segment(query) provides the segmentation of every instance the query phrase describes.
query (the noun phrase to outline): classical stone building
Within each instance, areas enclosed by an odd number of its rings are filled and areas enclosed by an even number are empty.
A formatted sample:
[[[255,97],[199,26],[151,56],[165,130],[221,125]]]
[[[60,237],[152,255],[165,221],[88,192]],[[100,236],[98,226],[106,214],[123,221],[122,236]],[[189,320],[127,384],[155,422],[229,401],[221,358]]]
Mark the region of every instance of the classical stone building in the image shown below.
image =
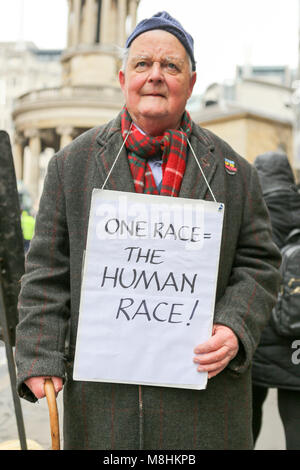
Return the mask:
[[[68,0],[69,12],[67,47],[61,55],[62,73],[62,86],[32,91],[21,96],[17,100],[13,114],[15,126],[14,155],[17,178],[22,179],[36,201],[39,199],[41,183],[43,176],[43,154],[47,158],[52,154],[69,143],[72,139],[91,127],[98,126],[113,118],[123,105],[123,97],[118,82],[118,71],[120,67],[120,49],[124,47],[126,38],[135,25],[139,0]]]
[[[288,156],[295,173],[296,179],[300,182],[300,174],[295,161],[294,140],[294,122],[295,116],[292,101],[294,91],[292,87],[292,72],[282,67],[261,67],[255,69],[256,73],[244,76],[238,71],[235,82],[222,84],[214,83],[209,86],[202,97],[201,104],[196,102],[191,104],[191,115],[196,122],[212,131],[228,142],[239,153],[252,163],[257,155],[271,150],[284,149]]]
[[[228,105],[224,107],[213,106],[197,114],[197,122],[205,128],[209,129],[226,141],[241,155],[252,163],[257,155],[264,153],[271,150],[282,149],[286,152],[293,167],[294,160],[293,137],[293,125],[291,120],[277,115],[273,115],[259,111],[255,111],[246,107],[232,106]],[[193,117],[195,118],[195,112]]]
[[[62,50],[52,49],[39,49],[34,43],[20,40],[15,42],[0,42],[0,129],[6,130],[12,140],[14,132],[14,125],[12,119],[12,112],[15,99],[19,96],[33,89],[39,89],[47,87],[58,87],[61,83],[62,69],[60,59]]]

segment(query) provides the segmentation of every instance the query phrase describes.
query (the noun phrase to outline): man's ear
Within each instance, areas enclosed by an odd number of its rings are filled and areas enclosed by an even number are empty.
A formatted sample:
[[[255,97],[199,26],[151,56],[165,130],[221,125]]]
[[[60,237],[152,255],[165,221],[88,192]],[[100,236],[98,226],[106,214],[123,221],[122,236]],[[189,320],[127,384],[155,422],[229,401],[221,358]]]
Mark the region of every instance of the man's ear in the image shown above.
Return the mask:
[[[119,72],[119,82],[122,90],[124,93],[125,81],[125,75],[123,71],[121,69]]]
[[[190,79],[190,85],[189,94],[189,98],[192,94],[193,90],[197,77],[197,76],[196,72],[192,72],[192,75]]]

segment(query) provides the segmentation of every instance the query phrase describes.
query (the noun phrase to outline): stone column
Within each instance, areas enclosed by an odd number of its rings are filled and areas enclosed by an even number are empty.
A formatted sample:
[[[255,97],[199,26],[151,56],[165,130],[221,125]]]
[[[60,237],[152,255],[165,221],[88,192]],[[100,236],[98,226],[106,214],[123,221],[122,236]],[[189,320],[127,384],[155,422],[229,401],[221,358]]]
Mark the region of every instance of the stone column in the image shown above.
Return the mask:
[[[72,142],[74,135],[74,128],[71,126],[60,126],[56,128],[56,131],[59,136],[60,134],[60,149],[64,148],[67,145]]]
[[[16,176],[17,181],[18,180],[22,180],[23,178],[23,163],[24,143],[24,139],[20,136],[16,135],[14,138],[12,153],[13,151],[13,157]]]
[[[94,44],[96,41],[96,34],[97,16],[97,12],[95,0],[86,0],[86,23],[87,27],[86,34],[86,43],[90,44]]]
[[[129,33],[131,33],[135,27],[136,26],[137,18],[137,1],[135,0],[130,0],[129,7],[129,13],[131,22],[130,31]]]
[[[41,151],[41,141],[39,131],[35,129],[32,129],[25,131],[25,135],[29,140],[29,149],[30,151],[29,162],[27,162],[26,167],[24,173],[24,182],[34,201],[38,200],[39,192],[39,179],[40,175],[39,166],[39,159]]]
[[[95,0],[86,0],[82,13],[81,34],[82,43],[91,45],[95,43],[96,33],[96,29],[97,13],[95,7]]]
[[[101,24],[100,31],[100,42],[101,44],[110,42],[109,41],[109,36],[110,20],[111,4],[111,0],[102,0]]]
[[[81,0],[73,0],[73,8],[72,12],[74,16],[73,16],[72,37],[72,46],[74,47],[78,46],[79,42],[80,34],[80,30],[81,10]]]
[[[118,0],[118,13],[117,11],[118,17],[117,26],[118,30],[117,35],[118,33],[118,45],[122,47],[126,46],[125,45],[126,37],[125,27],[126,23],[127,9],[127,0]]]

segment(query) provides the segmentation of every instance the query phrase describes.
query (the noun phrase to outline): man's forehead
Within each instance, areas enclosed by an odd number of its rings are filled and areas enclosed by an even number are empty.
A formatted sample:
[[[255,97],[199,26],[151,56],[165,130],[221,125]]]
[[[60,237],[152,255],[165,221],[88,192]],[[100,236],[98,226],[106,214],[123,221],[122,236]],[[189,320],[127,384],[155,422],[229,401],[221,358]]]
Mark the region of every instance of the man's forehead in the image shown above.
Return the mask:
[[[129,54],[133,56],[138,55],[166,55],[180,58],[184,59],[187,54],[185,47],[181,43],[174,35],[168,32],[161,30],[152,30],[144,33],[137,37],[132,43],[129,50]]]

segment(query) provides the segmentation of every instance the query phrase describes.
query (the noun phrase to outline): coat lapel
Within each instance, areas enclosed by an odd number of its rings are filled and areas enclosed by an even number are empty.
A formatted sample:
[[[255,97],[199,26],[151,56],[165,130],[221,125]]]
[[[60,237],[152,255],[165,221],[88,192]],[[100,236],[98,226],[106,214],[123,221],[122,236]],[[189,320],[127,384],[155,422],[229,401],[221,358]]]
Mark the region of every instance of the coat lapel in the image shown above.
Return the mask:
[[[188,145],[188,155],[187,164],[180,191],[179,196],[183,198],[202,199],[206,198],[209,200],[213,200],[213,198],[191,150]],[[201,130],[193,126],[193,133],[190,142],[198,161],[210,186],[217,166],[217,162],[213,154],[213,147]]]
[[[100,145],[100,149],[96,155],[96,162],[98,167],[102,185],[105,183],[104,189],[131,192],[135,192],[134,185],[129,165],[125,146],[122,146],[124,142],[121,133],[120,122],[119,115],[104,132],[103,132],[97,136],[97,141]]]

